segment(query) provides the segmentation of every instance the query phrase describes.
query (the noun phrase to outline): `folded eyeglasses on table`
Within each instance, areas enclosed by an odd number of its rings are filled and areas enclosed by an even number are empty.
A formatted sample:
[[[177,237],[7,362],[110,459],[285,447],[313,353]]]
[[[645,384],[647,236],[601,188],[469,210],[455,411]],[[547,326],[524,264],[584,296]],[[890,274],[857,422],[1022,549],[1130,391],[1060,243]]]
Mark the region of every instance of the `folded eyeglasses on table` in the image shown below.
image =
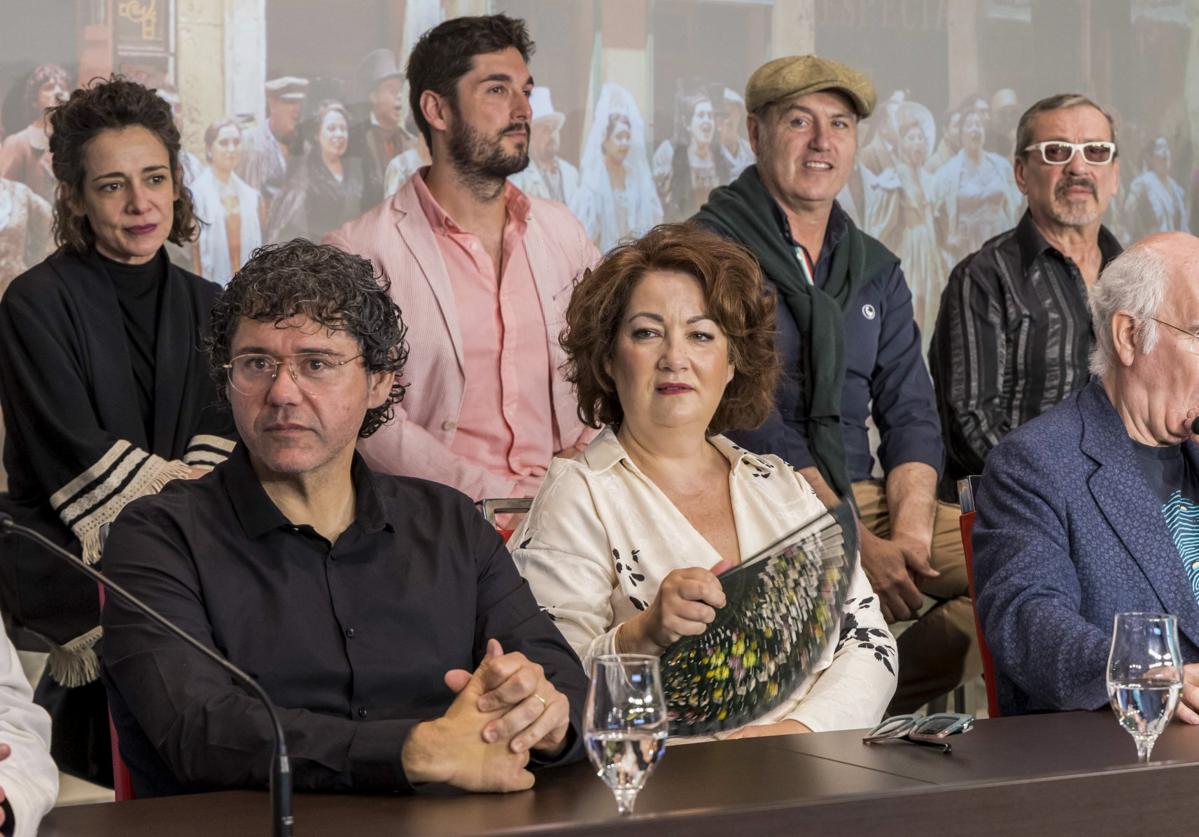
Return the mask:
[[[927,716],[912,714],[897,715],[886,718],[874,728],[862,739],[865,744],[877,744],[895,742],[906,742],[938,749],[946,753],[951,751],[951,744],[945,740],[950,735],[968,732],[972,727],[975,719],[972,715],[963,713],[935,713]]]

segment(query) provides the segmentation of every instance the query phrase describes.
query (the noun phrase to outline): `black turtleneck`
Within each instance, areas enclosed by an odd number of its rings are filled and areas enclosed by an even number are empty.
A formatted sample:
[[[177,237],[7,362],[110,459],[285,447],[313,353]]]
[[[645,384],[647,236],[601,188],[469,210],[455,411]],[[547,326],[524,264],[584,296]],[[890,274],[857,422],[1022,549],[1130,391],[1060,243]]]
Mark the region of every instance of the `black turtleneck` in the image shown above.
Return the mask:
[[[137,390],[139,411],[145,427],[147,442],[153,446],[153,414],[156,346],[160,291],[167,274],[168,262],[165,250],[161,250],[145,264],[136,265],[121,263],[99,255],[102,265],[113,284],[123,316],[131,367]]]

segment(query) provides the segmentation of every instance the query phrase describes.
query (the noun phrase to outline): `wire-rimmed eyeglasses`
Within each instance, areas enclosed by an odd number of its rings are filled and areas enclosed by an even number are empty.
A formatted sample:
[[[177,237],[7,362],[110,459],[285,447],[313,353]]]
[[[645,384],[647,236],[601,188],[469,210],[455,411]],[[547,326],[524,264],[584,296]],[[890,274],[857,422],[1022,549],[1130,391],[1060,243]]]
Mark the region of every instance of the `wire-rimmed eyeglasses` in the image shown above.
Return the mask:
[[[1196,333],[1155,317],[1146,318],[1152,320],[1157,323],[1168,327],[1190,338],[1187,342],[1186,347],[1191,354],[1199,354],[1199,333]]]
[[[241,394],[251,397],[261,396],[273,386],[281,366],[286,365],[293,380],[301,390],[311,395],[317,395],[343,379],[346,365],[362,357],[361,354],[342,360],[327,354],[310,352],[278,357],[259,353],[248,353],[235,356],[223,366],[226,370],[230,386]]]

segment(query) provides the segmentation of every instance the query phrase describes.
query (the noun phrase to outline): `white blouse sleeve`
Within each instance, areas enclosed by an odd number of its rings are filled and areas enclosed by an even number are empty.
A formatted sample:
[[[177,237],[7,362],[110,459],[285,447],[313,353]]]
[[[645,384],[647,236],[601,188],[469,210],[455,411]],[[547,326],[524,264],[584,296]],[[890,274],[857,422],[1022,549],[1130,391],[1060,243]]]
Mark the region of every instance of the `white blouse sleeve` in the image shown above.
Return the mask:
[[[786,717],[800,722],[815,732],[873,727],[883,716],[897,685],[897,653],[895,640],[882,615],[878,600],[859,564],[855,569],[839,628],[839,635],[831,664],[819,674],[807,693]]]
[[[589,671],[591,660],[597,655],[614,653],[617,625],[613,625],[612,595],[618,584],[610,543],[592,497],[582,466],[570,460],[555,458],[527,516],[509,540],[516,567],[528,582],[537,601],[543,607]]]
[[[0,763],[0,784],[12,809],[16,837],[35,837],[41,819],[55,803],[58,791],[58,772],[49,752],[51,724],[47,712],[32,702],[32,693],[11,642],[0,628],[0,741],[11,746],[11,754]]]

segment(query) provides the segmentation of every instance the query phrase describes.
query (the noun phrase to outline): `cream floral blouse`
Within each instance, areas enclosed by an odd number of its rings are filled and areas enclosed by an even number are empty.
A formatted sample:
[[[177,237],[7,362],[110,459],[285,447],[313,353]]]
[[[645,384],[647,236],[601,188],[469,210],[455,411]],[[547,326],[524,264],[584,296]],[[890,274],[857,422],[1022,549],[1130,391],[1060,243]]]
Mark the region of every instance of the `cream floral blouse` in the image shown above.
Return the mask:
[[[593,656],[614,652],[614,636],[619,625],[652,603],[662,580],[675,568],[712,567],[720,556],[657,486],[636,467],[610,428],[605,430],[574,460],[555,458],[529,513],[509,541],[518,569],[588,670]],[[837,642],[826,649],[813,672],[783,704],[754,723],[765,724],[793,718],[815,731],[871,727],[880,720],[896,687],[896,643],[882,616],[877,599],[859,565],[852,579]],[[805,479],[778,457],[751,454],[719,434],[709,440],[729,461],[732,508],[743,561],[824,509]]]

